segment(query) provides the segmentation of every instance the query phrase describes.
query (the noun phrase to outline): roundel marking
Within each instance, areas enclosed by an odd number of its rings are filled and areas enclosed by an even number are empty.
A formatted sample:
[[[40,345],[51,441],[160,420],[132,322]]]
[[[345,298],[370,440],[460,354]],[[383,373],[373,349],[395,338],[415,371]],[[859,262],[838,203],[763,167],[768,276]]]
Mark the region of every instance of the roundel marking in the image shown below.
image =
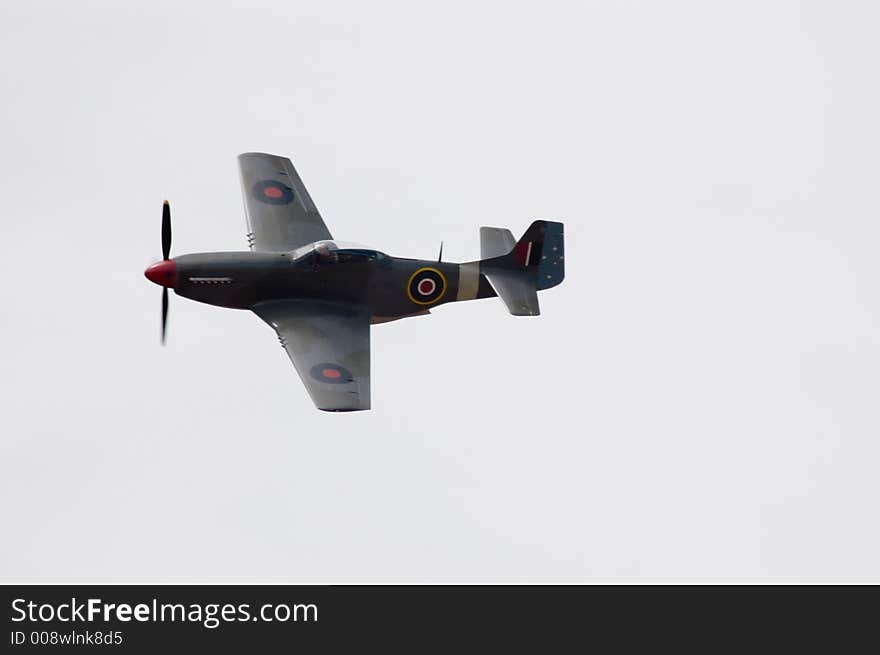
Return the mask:
[[[442,298],[446,290],[447,284],[445,276],[437,269],[428,267],[419,269],[413,273],[409,279],[407,286],[407,294],[410,300],[415,303],[421,305],[427,305],[435,303]]]
[[[253,195],[256,199],[269,204],[280,205],[289,204],[295,197],[292,189],[280,182],[275,180],[263,180],[257,182],[252,189]]]
[[[329,362],[325,362],[314,365],[310,370],[310,376],[319,381],[330,384],[344,384],[352,382],[354,379],[350,371],[339,365]]]

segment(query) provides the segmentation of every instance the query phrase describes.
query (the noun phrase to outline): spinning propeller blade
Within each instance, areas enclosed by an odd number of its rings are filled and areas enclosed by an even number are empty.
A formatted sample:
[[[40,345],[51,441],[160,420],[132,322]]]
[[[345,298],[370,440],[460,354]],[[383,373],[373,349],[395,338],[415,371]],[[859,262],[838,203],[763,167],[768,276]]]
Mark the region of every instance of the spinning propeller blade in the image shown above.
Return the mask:
[[[161,238],[163,262],[168,262],[169,258],[172,239],[171,220],[171,213],[169,201],[165,200],[163,204],[162,217]],[[161,314],[161,344],[165,345],[169,303],[168,288],[163,283]]]
[[[172,238],[171,227],[171,214],[169,201],[165,200],[163,205],[162,220],[162,250],[163,260],[167,260],[169,257]]]
[[[168,292],[167,288],[163,288],[162,297],[162,311],[161,334],[161,342],[164,346],[166,335],[166,329],[168,310]]]

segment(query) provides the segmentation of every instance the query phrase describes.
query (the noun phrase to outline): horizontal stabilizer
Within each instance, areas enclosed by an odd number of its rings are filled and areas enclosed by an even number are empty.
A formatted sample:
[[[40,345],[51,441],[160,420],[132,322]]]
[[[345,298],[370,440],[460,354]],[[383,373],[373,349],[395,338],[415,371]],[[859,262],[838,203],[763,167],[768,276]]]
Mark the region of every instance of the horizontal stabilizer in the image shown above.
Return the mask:
[[[516,244],[515,238],[509,229],[504,228],[484,227],[480,227],[481,259],[489,259],[501,256],[506,255],[512,251]]]
[[[518,316],[535,316],[541,314],[534,279],[523,271],[499,270],[483,271],[485,275],[496,292],[504,303],[511,315]]]

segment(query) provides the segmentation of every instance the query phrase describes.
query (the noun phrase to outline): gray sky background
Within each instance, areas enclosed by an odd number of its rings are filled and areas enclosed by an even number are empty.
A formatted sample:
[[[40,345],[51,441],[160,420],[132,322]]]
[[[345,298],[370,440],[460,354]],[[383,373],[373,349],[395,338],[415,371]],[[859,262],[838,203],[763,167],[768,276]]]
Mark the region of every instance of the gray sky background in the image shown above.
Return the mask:
[[[5,2],[0,3],[0,195],[3,213],[0,486],[0,580],[8,582],[581,582],[880,581],[879,256],[880,12],[875,2],[321,3]],[[141,273],[160,253],[160,202],[170,197],[174,213],[174,253],[247,248],[235,155],[253,149],[291,156],[334,235],[402,256],[433,257],[442,238],[449,261],[477,259],[479,225],[507,226],[518,236],[535,217],[566,222],[567,280],[541,296],[543,317],[512,318],[497,299],[441,307],[432,316],[379,326],[373,330],[373,412],[339,415],[316,412],[271,330],[251,313],[217,309],[172,296],[168,346],[158,346],[160,293]]]

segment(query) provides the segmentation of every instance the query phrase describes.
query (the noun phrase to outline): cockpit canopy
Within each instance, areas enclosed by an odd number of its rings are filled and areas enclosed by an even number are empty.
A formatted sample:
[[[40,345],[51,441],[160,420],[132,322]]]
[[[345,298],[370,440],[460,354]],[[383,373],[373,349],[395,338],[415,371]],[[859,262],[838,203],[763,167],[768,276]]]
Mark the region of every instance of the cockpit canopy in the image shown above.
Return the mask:
[[[324,240],[305,245],[290,252],[290,258],[294,264],[308,263],[312,264],[362,262],[377,261],[386,257],[383,253],[377,251],[362,245],[353,243],[329,240]]]

